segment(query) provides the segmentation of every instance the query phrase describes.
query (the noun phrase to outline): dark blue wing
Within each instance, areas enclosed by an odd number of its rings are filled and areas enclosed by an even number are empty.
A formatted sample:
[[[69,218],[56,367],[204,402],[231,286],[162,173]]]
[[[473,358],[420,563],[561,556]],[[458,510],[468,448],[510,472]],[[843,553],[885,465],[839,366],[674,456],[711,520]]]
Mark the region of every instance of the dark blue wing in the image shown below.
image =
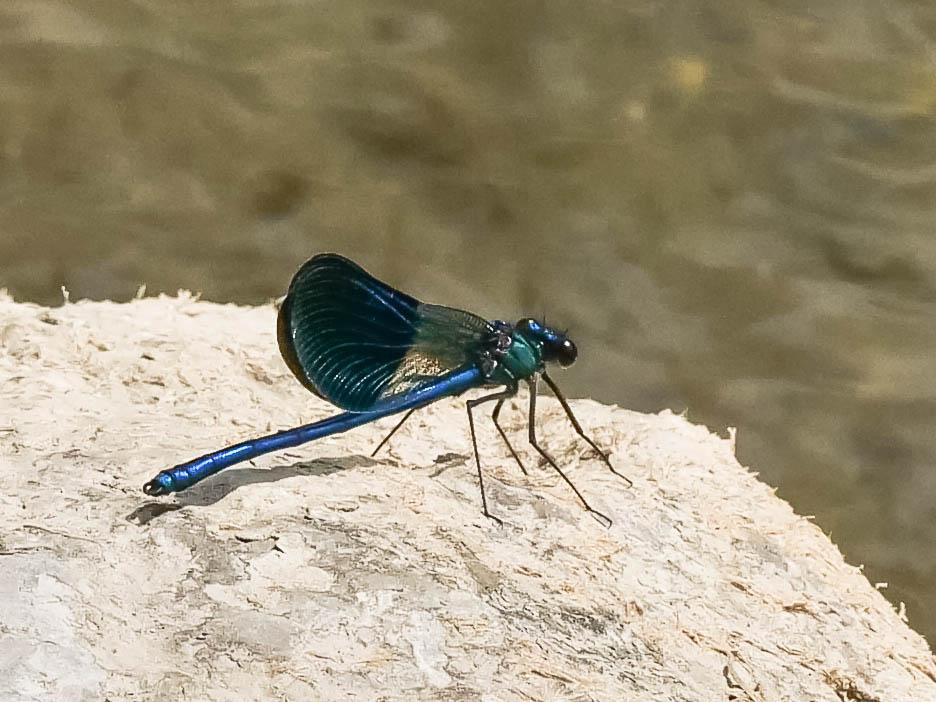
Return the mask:
[[[366,411],[383,398],[405,392],[464,365],[476,362],[485,340],[492,332],[489,322],[468,312],[424,303],[376,279],[352,261],[335,254],[320,254],[307,261],[294,276],[279,313],[278,335],[281,352],[293,373],[310,390],[339,407],[352,411]]]

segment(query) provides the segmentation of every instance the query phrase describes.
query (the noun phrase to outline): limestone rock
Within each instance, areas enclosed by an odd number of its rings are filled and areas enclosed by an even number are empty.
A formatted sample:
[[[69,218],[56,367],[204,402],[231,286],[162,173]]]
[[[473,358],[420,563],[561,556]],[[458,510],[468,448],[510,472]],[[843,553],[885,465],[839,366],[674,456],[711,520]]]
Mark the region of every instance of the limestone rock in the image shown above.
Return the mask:
[[[734,459],[733,443],[666,411],[652,417],[583,400],[573,403],[579,418],[635,484],[629,489],[578,442],[556,402],[542,401],[540,435],[586,497],[615,521],[607,531],[587,515],[565,485],[525,447],[524,397],[504,409],[505,423],[532,474],[521,475],[488,421],[478,423],[491,510],[506,521],[500,528],[482,516],[462,400],[452,399],[419,411],[377,459],[367,457],[394,419],[233,468],[174,498],[147,499],[140,486],[158,470],[229,443],[328,416],[336,411],[296,384],[277,355],[273,309],[210,304],[185,297],[140,299],[128,304],[82,302],[52,309],[0,301],[0,700],[275,700],[394,699],[707,701],[711,700],[877,702],[936,700],[936,663],[926,644],[812,522],[797,515]]]

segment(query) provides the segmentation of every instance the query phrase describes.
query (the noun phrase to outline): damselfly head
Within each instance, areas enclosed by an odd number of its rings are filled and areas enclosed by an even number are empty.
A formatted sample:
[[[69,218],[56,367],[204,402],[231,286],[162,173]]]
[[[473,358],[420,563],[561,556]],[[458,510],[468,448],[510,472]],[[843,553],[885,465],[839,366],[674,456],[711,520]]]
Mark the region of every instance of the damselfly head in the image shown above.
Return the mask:
[[[564,368],[573,364],[577,356],[577,349],[574,343],[565,334],[532,318],[526,318],[519,321],[516,325],[516,330],[528,339],[537,343],[541,349],[543,361],[548,362],[555,362]]]

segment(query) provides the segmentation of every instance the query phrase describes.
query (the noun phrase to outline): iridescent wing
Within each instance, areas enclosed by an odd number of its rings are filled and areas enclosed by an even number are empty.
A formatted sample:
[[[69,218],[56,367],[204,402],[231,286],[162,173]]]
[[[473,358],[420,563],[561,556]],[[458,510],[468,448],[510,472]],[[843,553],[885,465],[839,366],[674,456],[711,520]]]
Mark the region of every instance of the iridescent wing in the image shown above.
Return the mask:
[[[366,411],[383,398],[405,392],[457,368],[476,361],[492,328],[486,320],[465,311],[424,303],[376,279],[352,261],[335,254],[320,254],[308,260],[295,275],[279,312],[278,336],[281,353],[294,374],[311,391],[339,407],[352,411]]]

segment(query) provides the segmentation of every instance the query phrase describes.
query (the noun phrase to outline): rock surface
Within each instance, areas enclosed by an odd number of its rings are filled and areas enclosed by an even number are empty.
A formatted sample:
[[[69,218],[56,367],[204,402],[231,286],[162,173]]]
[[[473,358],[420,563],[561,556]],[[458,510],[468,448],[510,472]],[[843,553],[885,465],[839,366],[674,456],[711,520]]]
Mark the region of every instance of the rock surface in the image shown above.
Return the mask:
[[[532,473],[524,479],[486,420],[479,427],[489,500],[506,525],[500,528],[482,516],[462,400],[443,401],[417,413],[376,459],[367,457],[394,419],[233,468],[175,498],[148,499],[139,487],[158,470],[228,443],[328,416],[336,411],[297,385],[277,356],[273,309],[210,304],[182,297],[76,304],[52,309],[0,301],[0,700],[311,700],[360,699],[598,700],[784,700],[889,702],[936,700],[936,663],[926,644],[813,523],[799,516],[734,459],[732,443],[667,412],[652,417],[587,401],[573,403],[580,419],[635,484],[631,490],[590,455],[568,426],[557,403],[543,398],[539,434],[587,498],[615,521],[608,531],[591,519],[561,481],[525,446],[524,398],[505,408],[504,422]]]

